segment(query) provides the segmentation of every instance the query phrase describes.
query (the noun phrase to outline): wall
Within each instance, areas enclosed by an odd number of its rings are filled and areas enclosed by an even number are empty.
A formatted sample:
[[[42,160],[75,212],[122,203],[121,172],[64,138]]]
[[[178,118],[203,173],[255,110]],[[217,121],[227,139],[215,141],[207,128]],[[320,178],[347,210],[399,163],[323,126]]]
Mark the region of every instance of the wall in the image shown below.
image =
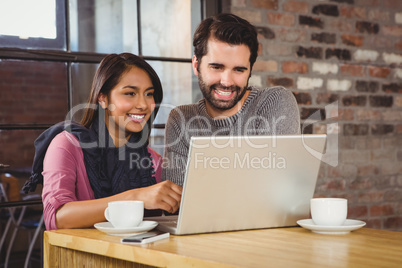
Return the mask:
[[[0,59],[0,125],[22,125],[26,124],[47,125],[51,125],[60,121],[64,120],[68,111],[68,93],[66,84],[62,83],[67,79],[67,73],[65,64],[56,62],[43,62],[11,60]],[[31,129],[27,128],[15,129],[0,129],[0,163],[7,164],[13,169],[18,169],[31,167],[34,154],[33,142],[44,129]]]
[[[301,118],[305,125],[312,122],[309,117],[320,115],[322,119],[306,128],[304,133],[327,133],[333,137],[337,137],[336,157],[322,164],[317,185],[315,196],[346,197],[349,201],[349,218],[367,221],[367,227],[402,231],[402,37],[402,0],[334,0],[330,1],[286,0],[231,0],[230,11],[248,20],[258,27],[261,48],[259,58],[255,65],[250,83],[263,87],[278,85],[283,85],[293,91],[299,103]]]

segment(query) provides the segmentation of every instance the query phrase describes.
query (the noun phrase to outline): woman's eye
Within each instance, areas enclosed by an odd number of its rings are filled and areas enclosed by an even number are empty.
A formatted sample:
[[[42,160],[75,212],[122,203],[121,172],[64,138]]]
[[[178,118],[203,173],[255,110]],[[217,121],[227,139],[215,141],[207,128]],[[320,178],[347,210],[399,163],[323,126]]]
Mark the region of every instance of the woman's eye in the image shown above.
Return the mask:
[[[133,92],[129,92],[125,93],[125,95],[133,96],[136,94]]]
[[[154,92],[149,92],[145,94],[147,95],[145,96],[154,96]]]

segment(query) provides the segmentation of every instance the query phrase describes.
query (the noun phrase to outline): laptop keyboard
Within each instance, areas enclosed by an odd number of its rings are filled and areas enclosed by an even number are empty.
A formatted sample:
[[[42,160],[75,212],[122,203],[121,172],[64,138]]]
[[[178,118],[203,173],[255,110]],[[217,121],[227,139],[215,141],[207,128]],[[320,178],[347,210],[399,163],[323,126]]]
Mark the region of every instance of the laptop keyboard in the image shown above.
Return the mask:
[[[177,226],[177,221],[175,220],[169,220],[165,221],[161,221],[158,223],[165,225],[165,226],[169,226],[173,227]]]

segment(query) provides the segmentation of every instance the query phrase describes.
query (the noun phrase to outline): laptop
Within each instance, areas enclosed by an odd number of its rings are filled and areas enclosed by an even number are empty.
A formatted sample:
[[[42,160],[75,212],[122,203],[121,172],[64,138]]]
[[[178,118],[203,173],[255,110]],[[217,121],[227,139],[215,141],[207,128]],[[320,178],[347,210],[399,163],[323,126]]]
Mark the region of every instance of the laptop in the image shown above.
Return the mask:
[[[189,153],[180,208],[178,215],[155,217],[149,217],[145,219],[158,221],[157,229],[178,235],[254,229],[296,226],[296,220],[309,218],[309,203],[314,193],[322,155],[326,141],[326,135],[305,135],[259,136],[232,136],[192,137],[190,141]]]

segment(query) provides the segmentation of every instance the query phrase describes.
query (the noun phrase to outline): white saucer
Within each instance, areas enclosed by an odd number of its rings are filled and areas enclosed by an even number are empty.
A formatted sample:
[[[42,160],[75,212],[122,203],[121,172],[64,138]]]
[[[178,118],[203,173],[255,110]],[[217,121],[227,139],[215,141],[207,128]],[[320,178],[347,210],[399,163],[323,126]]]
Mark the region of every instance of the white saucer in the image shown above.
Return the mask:
[[[303,219],[305,220],[301,220],[297,221],[297,224],[316,233],[325,234],[345,234],[349,233],[349,232],[360,228],[366,225],[365,221],[347,219],[343,225],[339,226],[328,226],[316,225],[313,221],[312,219]]]
[[[93,226],[97,229],[110,235],[119,236],[126,236],[131,235],[135,233],[143,232],[151,230],[156,227],[158,223],[154,221],[143,221],[140,225],[136,227],[122,228],[116,228],[109,222],[105,222],[97,223]]]

